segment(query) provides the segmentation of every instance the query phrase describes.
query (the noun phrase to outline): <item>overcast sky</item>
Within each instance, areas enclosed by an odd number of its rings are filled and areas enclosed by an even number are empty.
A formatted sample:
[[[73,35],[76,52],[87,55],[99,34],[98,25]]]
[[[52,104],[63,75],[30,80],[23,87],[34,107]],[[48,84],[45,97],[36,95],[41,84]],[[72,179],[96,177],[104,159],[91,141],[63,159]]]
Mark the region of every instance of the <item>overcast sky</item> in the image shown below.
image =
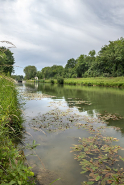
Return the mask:
[[[11,42],[17,47],[10,50],[14,53],[15,63],[15,74],[24,75],[23,70],[25,66],[32,65],[36,66],[37,70],[41,70],[43,67],[55,65],[60,65],[64,66],[70,58],[78,58],[82,54],[88,54],[90,50],[95,49],[97,53],[103,45],[108,44],[108,40],[113,41],[124,36],[124,0],[110,0],[112,1],[104,0],[37,0],[0,0],[0,41],[6,40]]]

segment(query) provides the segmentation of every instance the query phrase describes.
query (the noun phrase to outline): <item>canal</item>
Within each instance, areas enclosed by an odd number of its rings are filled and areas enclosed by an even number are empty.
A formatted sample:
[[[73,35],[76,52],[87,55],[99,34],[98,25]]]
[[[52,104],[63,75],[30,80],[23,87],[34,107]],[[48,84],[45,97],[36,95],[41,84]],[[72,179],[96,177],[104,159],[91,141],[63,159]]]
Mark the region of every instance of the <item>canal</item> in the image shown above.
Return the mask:
[[[78,141],[82,138],[86,138],[90,136],[90,132],[88,130],[82,129],[81,125],[91,125],[95,128],[101,127],[105,127],[103,135],[113,137],[119,139],[118,144],[122,147],[124,147],[124,101],[124,89],[112,88],[77,86],[64,86],[45,84],[40,83],[30,84],[21,84],[17,87],[21,96],[21,101],[24,102],[23,109],[25,133],[23,135],[22,141],[27,145],[27,149],[24,149],[25,157],[26,155],[27,162],[31,167],[37,177],[37,184],[42,185],[48,185],[55,180],[58,180],[52,184],[59,185],[80,185],[82,182],[87,180],[86,174],[80,174],[81,170],[82,172],[81,166],[78,161],[74,159],[74,152],[69,152],[73,149],[70,148],[78,144]],[[28,146],[33,143],[37,145],[35,149],[33,150]],[[119,155],[124,156],[124,151],[119,150]]]

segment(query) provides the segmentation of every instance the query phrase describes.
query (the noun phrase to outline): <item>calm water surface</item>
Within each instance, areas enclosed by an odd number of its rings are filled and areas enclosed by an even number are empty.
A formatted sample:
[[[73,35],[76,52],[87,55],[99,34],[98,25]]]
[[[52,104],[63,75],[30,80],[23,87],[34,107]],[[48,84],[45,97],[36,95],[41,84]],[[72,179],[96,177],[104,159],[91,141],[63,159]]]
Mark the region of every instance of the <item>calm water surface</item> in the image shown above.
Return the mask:
[[[79,137],[88,137],[89,133],[75,125],[77,123],[83,123],[92,124],[95,126],[107,125],[100,122],[96,121],[98,114],[117,114],[121,117],[124,117],[124,89],[119,89],[92,87],[70,86],[63,86],[44,84],[24,84],[17,87],[24,98],[26,103],[24,106],[24,116],[25,120],[24,125],[27,133],[25,134],[23,140],[25,144],[30,142],[30,145],[34,139],[38,145],[39,144],[36,148],[35,152],[28,150],[24,151],[27,158],[28,163],[32,166],[33,170],[37,176],[38,180],[37,184],[44,185],[48,185],[56,179],[61,178],[59,181],[54,182],[55,185],[80,185],[83,181],[87,180],[85,176],[81,174],[81,167],[78,161],[74,160],[74,152],[70,153],[73,144],[78,144]],[[112,136],[118,138],[119,140],[118,144],[124,147],[124,118],[119,120],[112,120],[108,121],[108,129],[103,133],[107,136]],[[124,157],[124,153],[123,151],[119,153]],[[120,130],[115,129],[119,126]],[[33,154],[35,155],[28,155]]]

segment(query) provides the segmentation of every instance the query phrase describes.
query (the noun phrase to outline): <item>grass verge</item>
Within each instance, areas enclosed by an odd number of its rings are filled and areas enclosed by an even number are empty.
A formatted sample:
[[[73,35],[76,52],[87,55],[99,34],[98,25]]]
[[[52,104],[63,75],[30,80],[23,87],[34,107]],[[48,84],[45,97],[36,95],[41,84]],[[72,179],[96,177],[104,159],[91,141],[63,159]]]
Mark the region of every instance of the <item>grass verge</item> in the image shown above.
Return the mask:
[[[120,87],[124,88],[124,77],[93,77],[91,78],[67,78],[63,79],[63,83],[65,84],[72,85],[76,85],[91,86],[97,86],[112,87]],[[51,83],[51,79],[46,79],[44,80],[42,79],[37,82],[46,83]],[[57,79],[54,79],[54,83],[56,84],[58,83]],[[27,80],[27,82],[34,82],[34,80]]]
[[[97,77],[93,78],[74,78],[64,79],[64,84],[74,85],[78,85],[93,86],[99,86],[114,87],[124,87],[124,77],[113,77],[109,78],[105,77],[107,78],[103,77]]]
[[[34,180],[30,180],[30,179],[34,174],[28,166],[24,165],[24,156],[20,154],[20,152],[18,148],[13,144],[12,138],[16,135],[23,129],[22,124],[21,110],[19,108],[19,102],[17,96],[18,94],[12,79],[7,77],[3,75],[0,75],[0,184],[3,185],[22,185],[35,184]]]

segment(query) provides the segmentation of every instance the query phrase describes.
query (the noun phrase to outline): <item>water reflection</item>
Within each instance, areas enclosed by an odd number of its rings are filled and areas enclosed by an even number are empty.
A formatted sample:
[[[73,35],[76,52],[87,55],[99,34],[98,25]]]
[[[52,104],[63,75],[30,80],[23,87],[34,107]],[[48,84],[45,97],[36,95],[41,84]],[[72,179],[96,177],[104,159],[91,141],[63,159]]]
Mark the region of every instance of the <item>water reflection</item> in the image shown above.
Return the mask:
[[[45,84],[26,84],[20,88],[24,92],[31,92],[33,95],[38,93],[41,94],[46,94],[50,95],[49,98],[34,99],[30,99],[26,101],[25,110],[25,126],[27,131],[32,137],[29,136],[29,138],[25,135],[29,143],[34,139],[41,145],[37,147],[37,153],[40,158],[45,166],[45,170],[37,157],[31,156],[27,157],[29,164],[31,164],[34,170],[37,174],[39,180],[39,184],[43,184],[46,185],[58,178],[61,178],[61,180],[53,183],[59,185],[63,184],[66,185],[72,184],[73,185],[77,184],[81,184],[82,181],[86,180],[85,176],[80,174],[81,168],[78,162],[74,160],[74,157],[72,153],[70,153],[70,147],[74,144],[78,144],[78,137],[88,137],[89,133],[75,126],[76,121],[75,119],[74,123],[65,119],[63,121],[61,118],[61,111],[66,111],[69,117],[65,117],[70,119],[70,115],[78,114],[78,116],[87,116],[93,118],[97,118],[97,114],[101,115],[101,114],[105,115],[106,113],[110,114],[114,114],[116,113],[120,116],[124,117],[124,103],[124,90],[104,88],[92,87],[70,86],[61,86]],[[119,144],[124,147],[123,139],[123,135],[117,130],[111,128],[106,131],[105,134],[119,138],[120,140]],[[117,120],[112,120],[112,119],[108,121],[108,126],[120,127],[122,134],[124,131],[123,119]],[[54,124],[50,124],[53,122],[49,119],[48,113],[58,109],[59,111],[58,118],[54,117]],[[56,132],[52,132],[52,128],[56,128],[57,124],[62,121],[64,124],[64,128],[56,130]],[[77,123],[85,123],[89,124],[90,122],[89,117],[83,120],[77,119]],[[46,134],[36,129],[40,127]],[[29,154],[29,151],[25,150],[25,154]],[[93,125],[98,125],[94,120]],[[68,128],[66,122],[70,123]],[[100,122],[99,126],[103,124]],[[71,112],[67,112],[68,109]]]
[[[101,114],[105,115],[106,112],[110,114],[117,114],[120,116],[124,117],[124,104],[121,102],[124,102],[124,89],[109,88],[103,87],[95,87],[67,86],[62,86],[46,84],[39,83],[38,85],[37,92],[41,92],[52,96],[57,96],[51,99],[61,99],[64,97],[65,100],[70,108],[76,107],[79,111],[80,112],[84,112],[88,114],[90,116],[96,117],[96,114]],[[124,119],[117,121],[110,120],[108,125],[113,126],[118,126],[120,127],[122,132],[124,132],[124,123],[123,125]],[[35,88],[35,84],[32,85],[26,84],[26,87],[32,87],[34,90]],[[83,103],[81,103],[81,101],[86,101]]]

